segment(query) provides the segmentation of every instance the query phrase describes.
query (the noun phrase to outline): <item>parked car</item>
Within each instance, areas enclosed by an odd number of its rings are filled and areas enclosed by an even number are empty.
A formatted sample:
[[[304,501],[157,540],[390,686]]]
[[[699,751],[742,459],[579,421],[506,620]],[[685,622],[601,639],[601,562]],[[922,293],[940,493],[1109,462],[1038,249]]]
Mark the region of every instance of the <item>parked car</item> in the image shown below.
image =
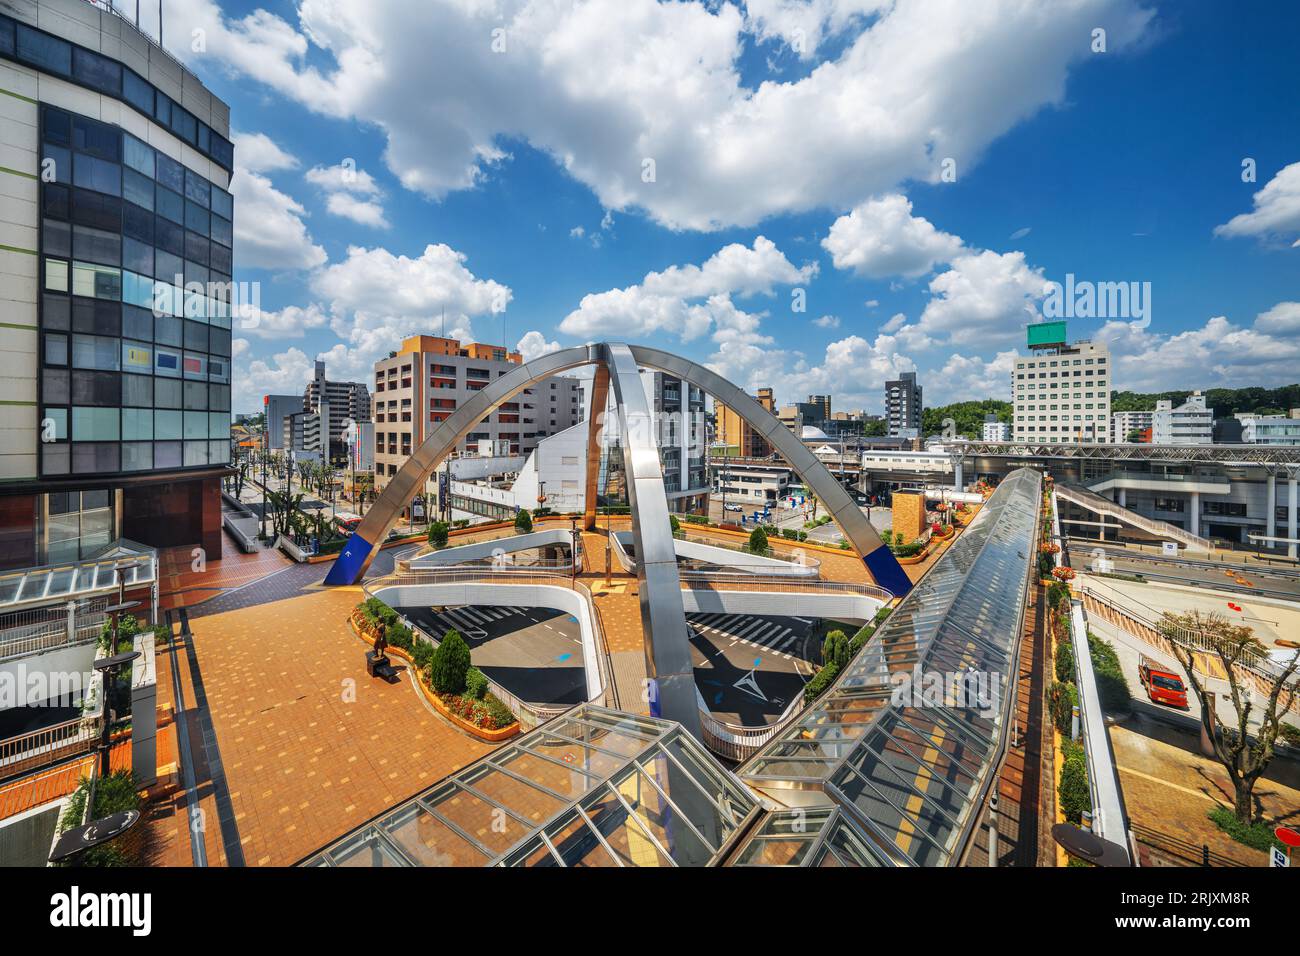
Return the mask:
[[[1188,707],[1186,689],[1182,680],[1177,674],[1145,655],[1141,655],[1139,661],[1139,678],[1151,701],[1179,708]]]

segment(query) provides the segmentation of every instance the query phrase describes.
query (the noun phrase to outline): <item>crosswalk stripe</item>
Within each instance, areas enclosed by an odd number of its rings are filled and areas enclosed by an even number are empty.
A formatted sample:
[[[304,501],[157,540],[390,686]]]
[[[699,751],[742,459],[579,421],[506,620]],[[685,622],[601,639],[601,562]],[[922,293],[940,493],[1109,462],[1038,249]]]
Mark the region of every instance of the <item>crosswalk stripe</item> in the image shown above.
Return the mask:
[[[789,627],[782,632],[780,643],[775,645],[778,651],[783,651],[798,638]]]
[[[762,619],[751,622],[739,630],[733,632],[734,636],[744,639],[749,637],[750,633],[757,631],[757,629],[766,623]]]
[[[767,646],[770,638],[780,631],[779,625],[768,622],[764,622],[764,626],[753,633],[749,639],[760,645]]]

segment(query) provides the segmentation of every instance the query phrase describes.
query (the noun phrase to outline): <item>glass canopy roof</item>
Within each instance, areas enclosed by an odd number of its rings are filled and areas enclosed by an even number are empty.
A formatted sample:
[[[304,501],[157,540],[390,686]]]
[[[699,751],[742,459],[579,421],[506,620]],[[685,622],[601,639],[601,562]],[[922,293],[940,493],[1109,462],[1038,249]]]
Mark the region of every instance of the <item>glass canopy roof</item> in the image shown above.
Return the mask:
[[[120,584],[129,590],[153,583],[155,576],[155,551],[121,539],[97,558],[81,562],[24,569],[0,575],[0,612],[47,603],[73,600],[117,590]]]
[[[304,862],[308,866],[702,866],[714,861],[758,807],[756,800],[697,743],[675,723],[584,704],[483,758],[330,845]]]
[[[1036,471],[1020,469],[1007,476],[967,529],[879,629],[828,693],[737,771],[741,779],[773,799],[791,805],[814,804],[827,826],[857,827],[867,838],[869,856],[890,865],[938,866],[955,863],[974,811],[983,801],[1005,737],[1030,568],[1033,561],[1041,479]],[[738,856],[791,854],[787,865],[824,865],[807,839],[778,841],[760,831],[780,824],[780,813],[768,818]]]

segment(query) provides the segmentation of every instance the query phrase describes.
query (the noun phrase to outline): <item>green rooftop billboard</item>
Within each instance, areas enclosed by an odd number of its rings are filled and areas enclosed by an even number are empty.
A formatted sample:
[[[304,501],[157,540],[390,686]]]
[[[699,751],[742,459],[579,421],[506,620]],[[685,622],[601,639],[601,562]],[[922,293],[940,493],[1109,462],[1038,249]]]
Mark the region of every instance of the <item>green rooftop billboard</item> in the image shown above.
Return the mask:
[[[1033,323],[1027,326],[1028,332],[1027,344],[1029,348],[1036,348],[1057,345],[1062,345],[1066,343],[1066,321],[1061,321]]]

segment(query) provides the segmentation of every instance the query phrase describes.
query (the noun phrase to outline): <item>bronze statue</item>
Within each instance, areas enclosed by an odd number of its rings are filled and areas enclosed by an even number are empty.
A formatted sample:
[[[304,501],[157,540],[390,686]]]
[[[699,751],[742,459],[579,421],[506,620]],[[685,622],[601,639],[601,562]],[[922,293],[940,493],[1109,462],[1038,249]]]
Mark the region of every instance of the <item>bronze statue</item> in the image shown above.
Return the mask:
[[[374,642],[373,649],[376,661],[382,661],[385,657],[385,653],[388,643],[386,639],[385,632],[381,630]]]

